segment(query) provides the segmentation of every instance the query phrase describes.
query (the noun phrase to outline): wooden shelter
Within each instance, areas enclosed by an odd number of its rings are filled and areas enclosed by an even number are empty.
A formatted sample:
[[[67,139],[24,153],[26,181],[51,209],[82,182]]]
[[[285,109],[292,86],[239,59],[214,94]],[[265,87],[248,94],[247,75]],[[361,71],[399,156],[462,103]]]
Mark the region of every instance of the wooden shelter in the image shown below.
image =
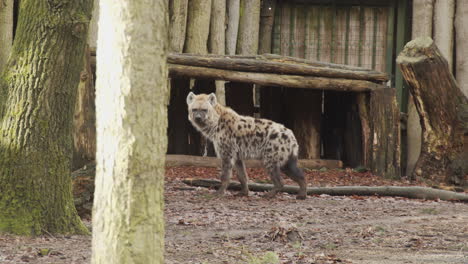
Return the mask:
[[[383,176],[400,177],[400,150],[399,113],[394,89],[384,86],[388,78],[386,73],[352,66],[320,62],[290,57],[268,54],[254,56],[220,55],[169,54],[168,59],[172,90],[169,112],[169,141],[168,154],[189,154],[194,155],[213,154],[187,120],[180,120],[176,117],[187,116],[187,108],[185,104],[185,98],[189,91],[191,79],[196,80],[192,89],[195,93],[207,93],[214,92],[214,80],[226,80],[227,105],[240,113],[268,118],[283,123],[294,131],[301,149],[300,158],[309,159],[343,160],[347,166],[364,166]],[[251,98],[239,98],[236,89],[243,89],[246,84],[255,84],[257,89],[281,89],[289,94],[286,107],[281,101],[262,101],[256,114],[251,110],[255,108]],[[314,105],[314,96],[322,97],[324,91],[341,94],[342,102],[324,102],[318,99]]]

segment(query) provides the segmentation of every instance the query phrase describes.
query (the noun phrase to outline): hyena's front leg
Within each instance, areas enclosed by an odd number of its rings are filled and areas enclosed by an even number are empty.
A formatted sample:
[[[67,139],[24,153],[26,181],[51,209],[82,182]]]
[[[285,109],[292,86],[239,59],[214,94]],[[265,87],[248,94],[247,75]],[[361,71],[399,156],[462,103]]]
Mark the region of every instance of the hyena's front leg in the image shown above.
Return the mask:
[[[239,179],[241,186],[241,190],[239,193],[239,195],[243,196],[247,196],[249,195],[249,191],[247,183],[248,183],[248,178],[244,162],[242,160],[238,159],[235,163],[235,166],[237,174],[237,178]]]
[[[230,180],[232,172],[233,162],[232,158],[224,158],[223,156],[222,161],[221,180],[221,185],[217,192],[217,195],[224,195],[227,188],[230,182]]]

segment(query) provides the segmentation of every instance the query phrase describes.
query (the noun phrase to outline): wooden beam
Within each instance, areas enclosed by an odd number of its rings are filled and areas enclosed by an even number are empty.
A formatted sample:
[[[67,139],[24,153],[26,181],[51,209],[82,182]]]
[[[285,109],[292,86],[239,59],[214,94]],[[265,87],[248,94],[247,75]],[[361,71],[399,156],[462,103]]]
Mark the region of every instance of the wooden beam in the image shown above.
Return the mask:
[[[221,167],[221,160],[217,158],[211,157],[192,156],[186,155],[166,155],[166,166],[170,167],[183,166],[209,167]],[[342,168],[343,165],[341,161],[337,160],[308,159],[301,159],[298,161],[299,167],[311,169],[318,169],[324,167],[329,169]],[[245,163],[246,167],[251,168],[262,168],[263,166],[261,161],[257,160],[247,160]]]
[[[212,55],[208,56],[198,55],[199,56],[180,54],[170,54],[168,57],[168,62],[172,64],[213,68],[229,70],[253,72],[272,73],[285,74],[302,75],[323,77],[338,78],[361,80],[366,80],[380,83],[388,80],[387,74],[381,72],[366,70],[368,71],[335,68],[330,68],[323,65],[312,66],[307,64],[298,64],[288,60],[284,62],[274,61],[257,58],[256,59],[244,58],[236,58],[221,56],[216,57]]]
[[[234,71],[192,66],[169,64],[169,77],[187,77],[201,79],[226,80],[227,81],[244,82],[267,86],[279,86],[295,88],[320,89],[323,90],[350,91],[358,92],[369,91],[381,88],[385,88],[385,86],[368,81],[362,80],[342,79],[318,77],[313,77],[294,75],[281,75],[269,73],[261,73]]]

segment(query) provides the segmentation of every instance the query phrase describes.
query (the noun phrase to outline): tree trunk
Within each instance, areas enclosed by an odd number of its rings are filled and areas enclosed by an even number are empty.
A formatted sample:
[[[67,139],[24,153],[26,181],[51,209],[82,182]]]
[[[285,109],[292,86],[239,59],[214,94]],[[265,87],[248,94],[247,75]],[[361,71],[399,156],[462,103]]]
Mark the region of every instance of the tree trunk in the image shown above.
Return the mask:
[[[468,195],[461,193],[424,187],[414,186],[410,187],[390,186],[380,186],[376,187],[372,186],[338,186],[334,187],[307,187],[307,195],[321,195],[323,194],[335,196],[350,196],[354,195],[363,196],[382,196],[403,197],[415,199],[440,200],[451,201],[457,201],[468,202]],[[218,188],[221,184],[219,180],[201,179],[188,179],[183,181],[184,183],[192,186],[196,186],[212,188]],[[265,192],[270,190],[273,188],[273,184],[250,183],[248,184],[250,191],[261,191]],[[298,186],[285,185],[281,191],[293,194],[297,193],[299,189]],[[229,189],[240,190],[240,183],[238,182],[232,181],[228,187]]]
[[[211,10],[212,0],[190,0],[188,7],[187,30],[185,43],[184,52],[188,53],[205,54],[208,52],[207,48],[210,25]]]
[[[291,122],[289,126],[293,131],[297,139],[299,146],[299,158],[304,159],[320,159],[320,133],[321,129],[322,91],[312,91],[304,89],[287,89],[285,96],[287,103],[286,111],[288,114],[287,120]]]
[[[84,68],[80,75],[80,82],[77,91],[78,91],[74,114],[74,123],[73,134],[74,144],[72,169],[73,171],[82,167],[95,159],[96,147],[96,128],[95,97],[94,80],[90,62],[90,52],[89,47],[86,48],[84,59]]]
[[[377,84],[373,82],[361,80],[334,78],[317,77],[294,75],[265,73],[247,72],[224,70],[211,68],[169,64],[170,77],[187,77],[205,79],[232,81],[231,86],[235,82],[253,83],[268,86],[280,86],[296,88],[304,88],[330,90],[343,91],[352,91],[359,92],[385,88],[385,86]],[[238,96],[243,100],[251,100],[251,98],[246,96]]]
[[[258,53],[259,32],[260,18],[260,14],[261,0],[241,0],[241,14],[239,26],[239,31],[237,47],[237,54],[244,55],[254,55]]]
[[[13,42],[13,6],[14,0],[4,0],[0,2],[0,60],[0,72],[4,71],[4,66],[6,65],[8,57],[10,54]]]
[[[372,133],[370,153],[367,154],[370,160],[370,168],[374,174],[387,178],[399,179],[401,175],[401,157],[400,122],[400,113],[397,102],[395,89],[388,88],[371,92],[370,97],[370,108]]]
[[[78,217],[73,204],[70,175],[72,144],[73,113],[80,73],[83,67],[83,57],[86,45],[87,27],[91,14],[93,0],[71,2],[65,6],[54,2],[23,0],[12,54],[0,78],[0,143],[0,213],[0,231],[26,235],[36,235],[46,233],[75,233],[84,234],[89,232]]]
[[[456,37],[456,78],[459,85],[462,91],[467,98],[468,96],[468,37],[468,1],[462,0],[458,0],[456,7],[456,17],[455,21]]]
[[[95,200],[93,211],[93,250],[92,263],[163,263],[164,241],[163,194],[165,153],[167,146],[167,106],[169,97],[166,56],[169,45],[168,32],[168,2],[163,0],[143,1],[123,0],[119,1],[101,0],[101,16],[99,23],[97,65],[97,90],[96,97],[98,149]]]
[[[211,16],[210,31],[210,43],[211,53],[216,54],[225,54],[225,35],[226,13],[226,0],[220,1],[213,1],[212,6]],[[226,105],[225,94],[224,81],[215,81],[217,101],[223,105]]]
[[[450,167],[463,153],[463,143],[466,126],[461,116],[462,110],[467,108],[468,100],[461,92],[450,71],[448,64],[431,38],[417,38],[407,44],[398,57],[397,62],[414,98],[416,106],[422,122],[422,144],[421,155],[415,167],[415,176],[461,184],[466,180],[466,172],[463,168],[455,174]]]
[[[244,58],[236,56],[229,56],[231,57],[208,55],[182,54],[170,54],[168,57],[168,62],[172,64],[186,65],[191,66],[208,67],[218,69],[234,70],[252,72],[275,73],[311,76],[326,77],[347,79],[364,80],[380,83],[387,81],[388,77],[386,73],[373,71],[362,71],[330,68],[322,66],[311,66],[297,63],[274,61],[264,59],[260,56],[254,59],[252,58]]]
[[[240,0],[227,0],[227,16],[226,41],[226,54],[231,55],[236,54],[236,50],[238,34],[240,15]]]
[[[406,129],[407,133],[406,142],[407,149],[406,170],[406,175],[408,176],[412,175],[416,163],[420,155],[421,149],[421,128],[420,119],[414,103],[412,95],[410,93],[408,103],[408,115]],[[412,39],[419,37],[432,37],[433,21],[433,4],[434,0],[413,0]]]
[[[452,71],[453,65],[453,53],[454,31],[455,0],[436,0],[434,4],[434,34],[433,36],[435,43],[448,63],[450,71]]]
[[[89,47],[92,51],[96,51],[97,41],[98,28],[99,12],[99,1],[101,0],[94,0],[94,6],[91,20],[89,25],[88,36],[88,43]]]
[[[259,54],[271,53],[272,47],[272,37],[274,21],[274,17],[276,6],[276,0],[264,0],[262,2],[261,13],[259,33]]]
[[[173,52],[182,52],[184,47],[186,29],[188,6],[188,0],[173,0],[169,2],[170,24],[169,37],[170,41],[170,45],[169,50]]]

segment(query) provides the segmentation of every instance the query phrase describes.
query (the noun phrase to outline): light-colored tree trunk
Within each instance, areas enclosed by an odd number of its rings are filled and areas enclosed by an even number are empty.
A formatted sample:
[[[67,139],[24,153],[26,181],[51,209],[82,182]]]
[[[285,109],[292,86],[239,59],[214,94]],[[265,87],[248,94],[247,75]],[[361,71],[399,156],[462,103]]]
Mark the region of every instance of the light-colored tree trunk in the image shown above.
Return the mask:
[[[169,1],[170,23],[169,40],[170,38],[170,51],[180,53],[183,51],[185,40],[186,26],[187,20],[188,4],[188,0],[173,0]]]
[[[168,37],[168,10],[167,1],[161,0],[145,1],[123,0],[119,1],[101,0],[98,38],[96,107],[97,113],[97,167],[95,201],[93,212],[93,248],[92,263],[130,264],[135,263],[163,263],[164,239],[163,198],[164,170],[165,155],[167,146],[167,108],[169,91],[168,86],[166,57],[169,44]]]
[[[407,137],[407,152],[406,175],[412,175],[414,169],[421,152],[421,137],[422,133],[419,115],[415,106],[412,94],[408,101]],[[433,7],[434,0],[413,0],[412,39],[419,37],[429,37],[432,35]]]
[[[454,32],[455,1],[456,0],[435,0],[434,5],[434,23],[433,38],[437,46],[441,52],[443,56],[447,59],[448,64],[451,71],[453,70],[453,54]]]
[[[76,90],[83,65],[83,57],[86,45],[88,24],[91,17],[93,0],[71,1],[65,6],[57,2],[30,0],[21,0],[18,25],[10,59],[0,77],[0,233],[9,232],[17,234],[34,235],[49,233],[75,233],[84,234],[89,232],[79,218],[73,203],[70,172],[72,147],[72,135],[73,115],[76,97]]]
[[[239,26],[239,30],[237,48],[237,54],[244,55],[256,55],[258,51],[259,32],[260,20],[260,16],[261,0],[241,0],[241,14]]]
[[[456,78],[461,89],[464,95],[468,97],[468,1],[464,0],[458,0],[456,6],[456,16],[455,20],[456,36]]]
[[[227,12],[227,16],[226,41],[226,54],[231,55],[235,55],[236,53],[237,40],[238,34],[240,15],[240,0],[228,0]]]
[[[94,6],[92,16],[92,18],[90,22],[88,34],[88,44],[90,49],[92,50],[96,50],[97,42],[98,27],[99,13],[99,1],[101,0],[94,0]]]
[[[5,65],[10,54],[13,41],[13,6],[14,0],[2,0],[0,3],[0,62],[0,72],[3,71]]]
[[[205,54],[208,52],[207,48],[210,25],[211,10],[212,0],[190,0],[188,7],[188,11],[187,30],[185,43],[184,52],[188,53]]]
[[[226,0],[215,0],[212,4],[211,18],[210,29],[210,38],[209,42],[211,51],[211,53],[216,54],[225,54],[225,40],[226,10]],[[225,87],[224,89],[225,81],[215,81],[217,101],[223,105],[226,105],[225,96]]]

